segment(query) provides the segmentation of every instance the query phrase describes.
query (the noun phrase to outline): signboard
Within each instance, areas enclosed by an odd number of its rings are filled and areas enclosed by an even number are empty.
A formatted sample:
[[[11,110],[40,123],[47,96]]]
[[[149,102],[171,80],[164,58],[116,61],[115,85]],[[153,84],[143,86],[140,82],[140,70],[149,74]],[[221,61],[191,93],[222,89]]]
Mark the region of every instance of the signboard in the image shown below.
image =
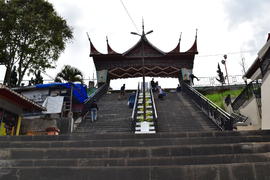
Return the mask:
[[[97,82],[100,83],[106,83],[107,82],[107,78],[108,70],[99,70],[101,71],[97,71]]]
[[[185,81],[190,80],[190,74],[192,74],[192,70],[190,69],[183,68],[181,69],[183,80]]]
[[[35,102],[39,104],[42,104],[45,100],[46,98],[49,94],[49,90],[35,90],[33,91],[28,91],[22,92],[22,95],[26,96],[26,97]]]

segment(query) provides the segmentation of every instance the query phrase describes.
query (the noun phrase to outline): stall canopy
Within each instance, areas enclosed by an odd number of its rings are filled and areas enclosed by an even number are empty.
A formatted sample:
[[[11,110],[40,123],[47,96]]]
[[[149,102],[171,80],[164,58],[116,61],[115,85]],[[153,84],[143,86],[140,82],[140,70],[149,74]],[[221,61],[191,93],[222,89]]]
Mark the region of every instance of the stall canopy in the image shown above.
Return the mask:
[[[36,85],[36,88],[62,88],[71,89],[72,87],[72,92],[73,96],[79,103],[83,103],[88,97],[86,87],[87,86],[82,84],[68,83],[52,83],[48,84],[40,84]]]

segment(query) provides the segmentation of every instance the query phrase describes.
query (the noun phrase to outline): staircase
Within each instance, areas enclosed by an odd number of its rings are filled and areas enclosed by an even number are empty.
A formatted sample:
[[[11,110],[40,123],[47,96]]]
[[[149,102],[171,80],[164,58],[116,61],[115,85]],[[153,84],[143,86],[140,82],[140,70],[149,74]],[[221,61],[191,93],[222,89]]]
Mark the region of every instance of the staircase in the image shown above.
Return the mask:
[[[23,180],[36,179],[43,180],[47,179],[54,180],[72,180],[76,179],[107,180],[173,180],[230,180],[234,179],[257,180],[270,179],[270,131],[247,131],[243,132],[221,131],[206,131],[202,132],[172,132],[142,135],[127,133],[118,133],[96,134],[79,133],[70,135],[50,136],[20,136],[0,137],[0,179],[7,180]]]
[[[131,119],[132,109],[129,108],[127,104],[128,100],[128,95],[124,95],[126,96],[120,100],[118,98],[120,93],[113,93],[111,94],[107,94],[103,95],[99,101],[98,100],[97,104],[99,108],[98,115],[98,120],[92,123],[90,114],[89,114],[84,122],[76,129],[74,133],[85,133],[94,134],[98,133],[100,134],[104,133],[117,132],[131,132]]]
[[[215,124],[198,108],[185,94],[173,92],[167,92],[167,94],[164,98],[164,100],[160,100],[157,98],[157,94],[155,94],[155,99],[158,116],[158,132],[177,132],[200,131],[205,131],[218,130]]]

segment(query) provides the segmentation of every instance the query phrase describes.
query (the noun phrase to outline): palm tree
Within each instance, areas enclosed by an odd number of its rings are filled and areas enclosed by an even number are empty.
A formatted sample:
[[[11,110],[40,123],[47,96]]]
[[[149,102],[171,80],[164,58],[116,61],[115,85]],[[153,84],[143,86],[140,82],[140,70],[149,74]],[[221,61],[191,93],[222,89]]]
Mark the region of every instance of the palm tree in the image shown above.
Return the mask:
[[[61,71],[57,74],[55,78],[55,82],[79,82],[83,83],[83,77],[82,72],[78,69],[69,65],[65,65]]]

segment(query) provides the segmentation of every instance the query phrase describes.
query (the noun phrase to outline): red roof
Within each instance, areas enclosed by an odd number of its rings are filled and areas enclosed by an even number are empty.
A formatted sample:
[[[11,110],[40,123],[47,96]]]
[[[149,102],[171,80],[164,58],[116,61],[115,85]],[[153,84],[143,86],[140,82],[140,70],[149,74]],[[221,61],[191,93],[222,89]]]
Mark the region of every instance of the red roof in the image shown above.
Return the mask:
[[[22,95],[8,88],[1,84],[0,85],[0,98],[6,99],[7,100],[19,106],[24,109],[29,110],[35,110],[42,111],[47,109],[34,102]]]

